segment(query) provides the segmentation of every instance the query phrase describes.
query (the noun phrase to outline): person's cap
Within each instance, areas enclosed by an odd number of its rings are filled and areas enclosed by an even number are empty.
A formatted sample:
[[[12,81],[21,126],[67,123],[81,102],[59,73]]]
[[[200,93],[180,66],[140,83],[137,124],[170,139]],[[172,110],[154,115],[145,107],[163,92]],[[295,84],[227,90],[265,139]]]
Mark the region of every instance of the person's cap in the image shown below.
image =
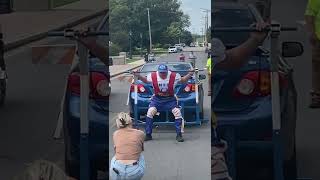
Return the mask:
[[[217,59],[218,63],[219,62],[225,59],[226,55],[225,54],[226,48],[222,41],[221,40],[216,38],[212,38],[211,47],[211,55],[212,57]]]
[[[168,69],[167,65],[163,64],[160,64],[158,68],[158,72],[163,73],[167,73],[168,71]]]

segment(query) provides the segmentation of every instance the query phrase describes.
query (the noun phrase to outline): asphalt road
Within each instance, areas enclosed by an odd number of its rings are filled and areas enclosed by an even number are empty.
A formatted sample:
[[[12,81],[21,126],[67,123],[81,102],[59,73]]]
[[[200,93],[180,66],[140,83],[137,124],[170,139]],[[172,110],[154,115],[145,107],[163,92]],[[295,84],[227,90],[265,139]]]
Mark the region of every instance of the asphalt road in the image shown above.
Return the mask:
[[[53,134],[57,123],[58,115],[60,111],[60,103],[64,92],[65,82],[70,66],[66,65],[33,65],[31,59],[31,46],[48,44],[52,45],[57,44],[71,44],[74,42],[61,38],[47,38],[42,40],[14,50],[6,53],[5,56],[9,78],[8,85],[8,92],[5,106],[0,109],[0,179],[11,180],[13,176],[19,173],[29,164],[35,160],[44,159],[57,163],[60,167],[64,167],[64,146],[62,140],[53,140]],[[76,27],[85,27],[89,24],[95,23],[98,19],[94,19]]]
[[[211,153],[211,131],[210,124],[206,123],[199,127],[194,127],[186,128],[184,136],[186,141],[182,143],[177,143],[175,140],[175,133],[174,129],[170,127],[155,129],[153,134],[154,140],[145,143],[145,150],[144,154],[147,168],[143,179],[148,180],[194,180],[196,179],[207,180],[211,179],[211,159],[210,161]],[[111,110],[110,115],[110,122],[109,141],[112,142],[112,134],[116,129],[114,125],[114,118],[117,112],[128,111],[128,107],[126,105],[129,83],[125,82],[119,82],[116,78],[112,80],[112,94],[110,98],[110,106]],[[197,57],[197,66],[201,68],[205,67],[206,61],[206,55],[203,50],[202,52],[194,52]],[[161,56],[157,61],[177,61],[179,54],[171,54],[169,55]],[[205,98],[204,106],[205,108],[205,117],[210,118],[210,108],[211,110],[210,98]],[[109,158],[111,159],[114,154],[113,150],[113,144],[109,142]],[[202,48],[185,48],[186,51],[192,50],[196,51]],[[207,81],[204,81],[205,87],[204,92],[207,92]]]
[[[309,93],[311,89],[311,50],[308,42],[307,33],[304,24],[304,13],[307,2],[307,0],[294,1],[288,0],[275,1],[272,1],[272,18],[285,25],[297,26],[301,29],[297,32],[283,33],[282,40],[285,41],[297,41],[302,42],[305,48],[305,51],[303,56],[296,58],[292,58],[291,62],[294,68],[294,80],[296,85],[298,96],[297,129],[296,133],[297,137],[297,145],[298,167],[300,177],[310,177],[315,180],[320,179],[320,173],[317,168],[320,167],[320,146],[318,138],[320,135],[320,123],[319,119],[320,115],[320,110],[318,109],[313,110],[308,108],[310,101]]]

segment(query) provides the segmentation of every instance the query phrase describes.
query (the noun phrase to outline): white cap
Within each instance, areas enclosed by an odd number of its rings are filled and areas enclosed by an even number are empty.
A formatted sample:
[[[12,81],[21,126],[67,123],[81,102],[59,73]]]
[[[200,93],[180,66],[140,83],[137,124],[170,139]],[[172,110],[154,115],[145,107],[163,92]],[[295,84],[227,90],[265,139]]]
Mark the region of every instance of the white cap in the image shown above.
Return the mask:
[[[226,49],[226,48],[221,40],[216,38],[212,38],[211,47],[213,60],[218,63],[224,60],[226,57],[225,53]]]

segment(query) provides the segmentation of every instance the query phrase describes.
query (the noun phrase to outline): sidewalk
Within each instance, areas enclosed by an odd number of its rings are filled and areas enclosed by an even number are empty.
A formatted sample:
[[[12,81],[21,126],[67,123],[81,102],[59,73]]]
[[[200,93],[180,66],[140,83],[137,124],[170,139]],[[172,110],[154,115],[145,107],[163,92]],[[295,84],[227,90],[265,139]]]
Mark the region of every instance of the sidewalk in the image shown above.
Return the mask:
[[[5,47],[5,51],[12,49],[21,45],[23,45],[31,41],[40,39],[45,37],[47,32],[50,31],[62,29],[74,26],[81,23],[107,12],[108,4],[105,0],[80,0],[80,1],[60,7],[47,11],[38,11],[16,12],[5,14],[0,15],[0,23],[2,27],[2,31],[4,36]],[[26,21],[28,23],[26,26]]]
[[[145,62],[144,59],[142,59],[128,64],[122,65],[116,65],[110,66],[110,71],[111,77],[114,77],[119,75],[126,71],[129,71],[142,66]]]

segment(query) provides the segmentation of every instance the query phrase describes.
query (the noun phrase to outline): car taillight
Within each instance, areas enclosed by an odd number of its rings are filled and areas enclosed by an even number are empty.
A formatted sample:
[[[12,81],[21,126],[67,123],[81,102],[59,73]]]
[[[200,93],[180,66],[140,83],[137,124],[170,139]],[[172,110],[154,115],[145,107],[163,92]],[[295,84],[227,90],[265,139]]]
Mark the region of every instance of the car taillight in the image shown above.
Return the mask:
[[[139,84],[137,85],[138,93],[146,93],[147,90],[146,89],[142,84]],[[134,92],[134,84],[131,84],[130,91],[130,92]]]
[[[98,99],[101,98],[105,98],[110,95],[109,81],[105,74],[97,72],[91,72],[90,75],[90,80],[89,78],[90,83],[89,87],[90,93],[90,98]],[[80,95],[80,77],[78,72],[73,72],[75,73],[70,74],[68,78],[68,90],[72,93],[79,95]]]
[[[185,88],[184,87],[184,92],[188,92],[187,93],[191,92],[195,92],[195,84],[187,84]]]
[[[245,96],[256,97],[261,96],[259,97],[267,96],[271,94],[271,85],[270,72],[268,71],[251,71],[253,72],[249,72],[244,75],[235,89],[234,94],[234,96],[240,97],[241,96]],[[287,87],[287,83],[288,84],[286,79],[282,73],[279,73],[279,79],[280,87],[283,88]]]

